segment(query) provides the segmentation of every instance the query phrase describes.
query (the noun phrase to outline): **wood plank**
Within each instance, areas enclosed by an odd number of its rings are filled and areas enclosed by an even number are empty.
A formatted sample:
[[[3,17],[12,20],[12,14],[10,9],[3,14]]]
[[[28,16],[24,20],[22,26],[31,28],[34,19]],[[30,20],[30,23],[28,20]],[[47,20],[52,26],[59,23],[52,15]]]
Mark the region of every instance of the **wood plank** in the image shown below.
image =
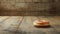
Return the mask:
[[[51,28],[47,28],[45,29],[46,34],[60,34],[60,31],[56,30],[58,28],[54,26],[59,24],[56,24],[56,21],[53,21],[57,19],[53,19],[54,17],[51,17],[51,18],[50,17],[39,17],[41,19],[47,20],[50,21]],[[44,29],[40,29],[44,31]],[[52,19],[53,19],[53,20]],[[60,29],[60,28],[59,29]]]
[[[2,17],[1,15],[0,18]]]
[[[34,21],[36,18],[32,17],[32,16],[24,16],[24,20],[22,22],[16,34],[44,34],[44,32],[42,32],[39,28],[36,28],[33,26],[33,22],[32,21]],[[33,18],[34,18],[34,19]],[[33,19],[33,20],[32,19]]]
[[[9,19],[9,16],[1,16],[0,20],[0,24],[1,23],[6,20]]]
[[[60,16],[59,17],[55,17],[51,18],[51,17],[47,19],[50,19],[52,21],[51,24],[51,25],[55,27],[53,27],[58,33],[59,31],[59,34],[60,34]]]
[[[19,34],[60,34],[60,24],[59,21],[60,23],[60,18],[56,17],[58,18],[54,17],[39,17],[41,16],[37,17],[33,16],[34,17],[29,16],[25,16],[21,24],[21,21],[23,17],[19,17],[19,16],[16,17],[12,16],[12,17],[8,19],[5,21],[3,21],[6,17],[2,18],[2,24],[0,21],[1,24],[0,25],[1,25],[0,30],[0,34],[16,34],[14,33]],[[50,22],[51,27],[49,28],[35,28],[33,25],[33,21],[37,20],[38,19],[43,19],[51,21]],[[57,22],[58,22],[58,23],[57,24]]]
[[[19,17],[11,16],[10,18],[2,23],[0,29],[0,34],[14,34],[18,26],[18,25],[20,22],[22,18],[23,17],[17,16]]]

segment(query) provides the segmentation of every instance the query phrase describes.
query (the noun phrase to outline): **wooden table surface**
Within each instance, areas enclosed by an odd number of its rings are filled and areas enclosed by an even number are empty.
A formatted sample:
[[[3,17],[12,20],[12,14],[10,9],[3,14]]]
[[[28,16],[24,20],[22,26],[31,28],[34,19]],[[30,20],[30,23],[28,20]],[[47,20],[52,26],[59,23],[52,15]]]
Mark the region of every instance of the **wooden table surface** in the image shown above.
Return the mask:
[[[60,34],[60,16],[0,16],[0,34]],[[48,20],[49,20],[51,27],[47,28],[37,28],[33,26],[33,22],[36,20],[37,20],[40,19],[41,21],[41,19]]]

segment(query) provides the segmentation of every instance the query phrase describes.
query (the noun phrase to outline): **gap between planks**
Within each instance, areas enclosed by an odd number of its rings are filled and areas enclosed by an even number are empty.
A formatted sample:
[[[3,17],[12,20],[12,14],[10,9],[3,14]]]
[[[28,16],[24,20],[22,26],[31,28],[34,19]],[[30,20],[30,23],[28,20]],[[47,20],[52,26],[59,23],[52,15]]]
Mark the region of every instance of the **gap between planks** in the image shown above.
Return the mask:
[[[39,29],[34,27],[33,24],[34,19],[35,21],[35,17],[29,16],[25,16],[23,21],[22,22],[22,23],[19,28],[18,31],[18,33],[16,34],[44,34],[44,32],[43,32]]]
[[[15,34],[17,34],[17,32],[19,28],[19,27],[21,24],[24,18],[24,15],[21,20],[17,21],[20,22],[17,27]]]

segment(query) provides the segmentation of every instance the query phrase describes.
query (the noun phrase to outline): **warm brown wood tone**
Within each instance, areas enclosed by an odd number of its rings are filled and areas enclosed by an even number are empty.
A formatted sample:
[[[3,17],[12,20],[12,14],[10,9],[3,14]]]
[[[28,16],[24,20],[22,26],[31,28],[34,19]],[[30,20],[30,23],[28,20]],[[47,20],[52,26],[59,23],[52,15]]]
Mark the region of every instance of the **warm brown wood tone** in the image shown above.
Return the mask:
[[[50,15],[56,16],[54,15],[60,15],[60,0],[0,0],[0,16],[36,16],[47,15],[51,16]]]
[[[0,11],[0,16],[60,16],[60,13],[56,11]]]

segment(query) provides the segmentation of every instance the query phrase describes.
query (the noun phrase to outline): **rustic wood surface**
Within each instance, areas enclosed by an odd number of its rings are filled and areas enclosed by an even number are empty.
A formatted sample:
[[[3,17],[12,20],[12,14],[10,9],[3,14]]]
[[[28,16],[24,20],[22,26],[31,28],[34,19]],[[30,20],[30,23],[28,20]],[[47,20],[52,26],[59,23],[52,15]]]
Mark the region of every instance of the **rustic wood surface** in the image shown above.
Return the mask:
[[[0,34],[60,34],[60,16],[0,16]],[[40,19],[48,20],[50,23],[51,27],[47,28],[37,28],[33,26],[33,22],[36,20],[38,20],[38,19],[42,20]]]

